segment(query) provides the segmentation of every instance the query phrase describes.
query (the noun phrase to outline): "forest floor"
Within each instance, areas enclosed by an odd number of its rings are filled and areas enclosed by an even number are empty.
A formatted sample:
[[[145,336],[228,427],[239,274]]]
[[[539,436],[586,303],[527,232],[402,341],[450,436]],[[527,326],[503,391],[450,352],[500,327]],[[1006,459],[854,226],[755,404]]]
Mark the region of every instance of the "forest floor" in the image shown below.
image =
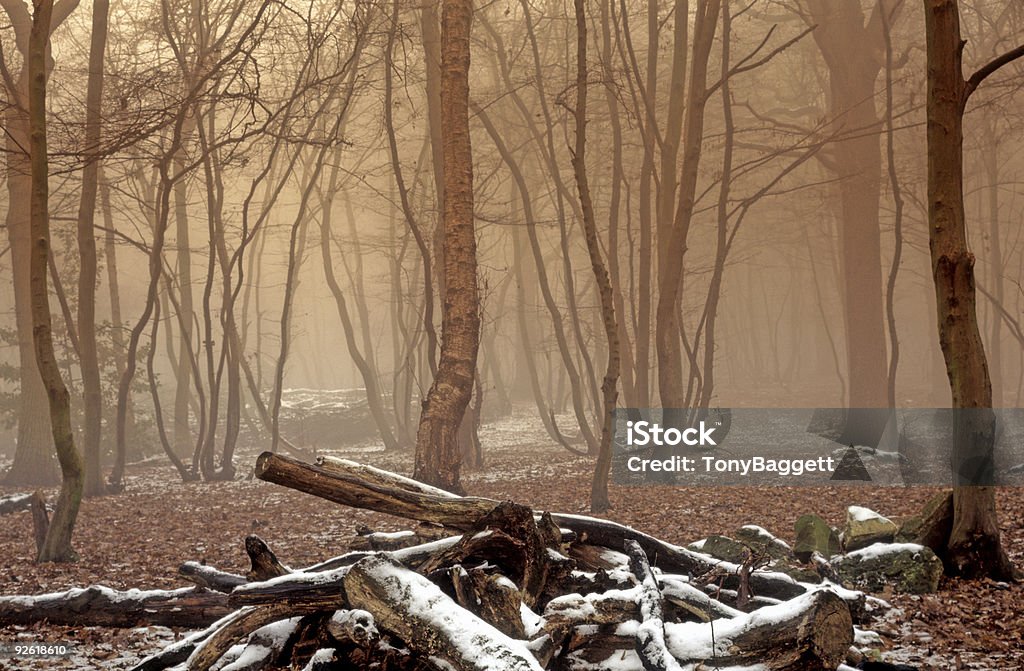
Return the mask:
[[[345,552],[359,524],[387,532],[409,527],[403,520],[340,506],[250,478],[227,483],[181,483],[170,466],[150,465],[130,469],[126,493],[84,501],[74,542],[81,558],[76,564],[35,565],[30,513],[6,515],[0,523],[0,594],[35,594],[94,584],[120,588],[170,588],[187,584],[175,574],[183,560],[203,560],[222,569],[244,573],[248,566],[242,540],[252,532],[265,539],[285,563],[299,568]],[[796,519],[805,513],[816,513],[835,525],[843,524],[847,505],[864,505],[894,519],[916,513],[937,490],[931,488],[667,487],[620,487],[612,485],[610,518],[681,545],[715,533],[730,534],[744,524],[758,524],[791,543]],[[1024,584],[943,580],[938,593],[921,596],[882,594],[894,607],[886,619],[871,626],[886,643],[885,659],[930,671],[970,669],[999,671],[1024,668]],[[487,467],[463,475],[469,494],[518,501],[539,509],[587,513],[591,462],[552,446],[532,417],[520,414],[481,428]],[[70,642],[75,652],[69,658],[31,662],[0,657],[0,669],[124,669],[185,633],[160,627],[120,630],[42,625],[0,628],[0,642]],[[1017,566],[1024,566],[1024,488],[999,490],[998,501],[1004,542]],[[411,469],[412,453],[385,453],[369,444],[329,452],[407,474]],[[253,463],[257,454],[242,451],[237,463]],[[0,487],[0,495],[16,491]]]

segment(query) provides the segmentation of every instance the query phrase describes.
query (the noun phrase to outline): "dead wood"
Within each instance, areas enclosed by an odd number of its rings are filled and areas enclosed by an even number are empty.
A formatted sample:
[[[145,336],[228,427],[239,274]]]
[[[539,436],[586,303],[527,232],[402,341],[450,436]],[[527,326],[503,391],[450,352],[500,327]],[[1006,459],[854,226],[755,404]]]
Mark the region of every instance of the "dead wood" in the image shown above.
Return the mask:
[[[88,626],[131,627],[150,625],[195,627],[209,624],[230,613],[227,597],[221,593],[190,588],[144,591],[137,590],[119,591],[101,586],[83,587],[63,592],[33,596],[0,596],[0,625],[23,625],[44,621],[54,624]]]
[[[255,473],[257,478],[311,494],[344,505],[381,512],[413,520],[436,523],[463,531],[472,528],[477,521],[500,503],[490,499],[416,491],[408,479],[376,469],[372,480],[363,479],[362,469],[348,467],[343,460],[332,460],[329,467],[307,464],[282,455],[266,452],[258,458]],[[667,543],[644,533],[614,522],[586,516],[551,513],[550,518],[555,525],[572,531],[581,541],[621,550],[626,539],[639,544],[653,565],[670,572],[697,575],[723,572],[733,574],[725,586],[738,587],[740,567]],[[753,593],[783,599],[793,598],[807,589],[787,575],[759,570],[749,577]]]
[[[227,594],[237,587],[248,582],[247,577],[222,571],[210,566],[189,560],[178,567],[178,574],[192,582],[199,587]]]
[[[459,671],[539,671],[543,669],[522,642],[512,639],[481,619],[465,610],[427,579],[407,569],[386,555],[377,555],[365,559],[353,566],[346,577],[345,588],[351,606],[372,613],[379,626],[393,632],[418,654],[438,657]]]
[[[245,538],[245,548],[250,560],[251,568],[246,577],[251,581],[262,581],[290,573],[291,569],[280,562],[275,554],[263,540],[254,534]]]

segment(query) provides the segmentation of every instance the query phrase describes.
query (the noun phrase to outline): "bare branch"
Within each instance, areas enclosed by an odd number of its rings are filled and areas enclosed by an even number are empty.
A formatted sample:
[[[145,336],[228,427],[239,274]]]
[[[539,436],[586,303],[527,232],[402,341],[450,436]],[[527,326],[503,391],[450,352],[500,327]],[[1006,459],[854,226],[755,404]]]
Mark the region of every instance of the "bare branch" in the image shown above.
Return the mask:
[[[1014,49],[1007,52],[993,59],[979,69],[966,80],[963,92],[963,105],[967,100],[970,96],[985,79],[1004,66],[1024,56],[1024,43]]]

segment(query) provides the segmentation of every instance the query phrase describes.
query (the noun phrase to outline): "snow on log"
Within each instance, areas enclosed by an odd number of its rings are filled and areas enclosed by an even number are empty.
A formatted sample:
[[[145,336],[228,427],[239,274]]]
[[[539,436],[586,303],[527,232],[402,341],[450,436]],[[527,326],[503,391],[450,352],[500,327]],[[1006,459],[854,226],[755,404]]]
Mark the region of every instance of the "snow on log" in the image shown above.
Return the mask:
[[[762,608],[741,618],[703,623],[666,623],[665,628],[669,648],[677,659],[692,661],[702,660],[709,665],[713,662],[725,665],[760,664],[772,670],[811,669],[834,669],[843,660],[853,640],[853,625],[848,606],[837,594],[826,587],[800,596],[781,604]]]
[[[179,566],[178,574],[192,582],[199,587],[227,594],[237,587],[249,581],[243,576],[222,571],[208,565],[192,561],[188,561]]]
[[[325,571],[299,571],[260,582],[248,583],[233,590],[229,597],[229,603],[234,606],[265,605],[281,603],[306,610],[313,608],[332,610],[345,607],[344,579],[351,567],[344,567]]]
[[[353,566],[346,577],[345,588],[351,606],[371,613],[380,627],[393,632],[416,652],[426,657],[437,657],[458,671],[541,671],[542,667],[522,641],[515,640],[461,607],[426,578],[409,570],[386,555],[377,555],[363,560]]]
[[[346,459],[322,455],[317,457],[316,464],[326,471],[336,473],[342,476],[349,475],[357,475],[366,481],[387,487],[393,487],[413,492],[436,496],[444,498],[462,498],[457,495],[444,490],[395,473],[357,462]]]
[[[644,668],[650,671],[682,671],[679,663],[667,649],[666,644],[661,592],[646,555],[638,543],[634,541],[626,541],[625,546],[626,552],[630,559],[630,567],[638,582],[639,591],[638,600],[640,619],[636,632],[635,648],[642,661]]]
[[[182,589],[170,594],[218,599],[220,621],[138,664],[135,671],[255,671],[266,668],[310,669],[343,668],[399,671],[430,668],[448,671],[609,671],[677,671],[704,668],[760,669],[764,671],[833,670],[844,659],[854,638],[851,610],[866,611],[864,595],[832,585],[812,587],[780,573],[756,570],[747,575],[755,596],[738,609],[728,605],[742,585],[741,567],[661,540],[611,521],[576,515],[540,514],[521,504],[453,496],[387,472],[325,457],[315,466],[264,453],[257,467],[257,476],[334,501],[430,523],[428,534],[458,531],[458,535],[382,552],[354,551],[301,570],[291,570],[256,536],[245,539],[253,567],[246,578],[190,562],[178,570],[195,583],[229,593]],[[39,602],[60,601],[68,624],[97,623],[66,607],[68,594],[5,598],[31,611]],[[122,599],[104,588],[90,588],[109,602]],[[193,626],[203,621],[190,612],[180,618]],[[404,545],[410,534],[391,534]]]
[[[431,493],[409,484],[416,482],[379,469],[373,469],[373,480],[364,479],[361,465],[350,468],[345,460],[323,460],[323,465],[312,465],[278,454],[264,452],[257,460],[254,474],[257,478],[314,495],[343,505],[375,511],[424,522],[432,522],[465,531],[500,503],[491,499]],[[551,513],[550,518],[556,525],[570,530],[589,543],[621,550],[626,539],[637,542],[655,566],[667,571],[695,575],[718,573],[730,576],[725,579],[724,586],[732,588],[738,586],[739,566],[665,542],[630,527],[606,520],[579,515]],[[788,599],[805,592],[807,588],[783,573],[756,571],[750,575],[750,584],[755,594],[781,599]]]
[[[276,604],[269,606],[244,608],[237,611],[223,622],[217,629],[197,644],[186,662],[187,671],[207,671],[233,648],[238,641],[266,627],[276,627],[278,631],[287,629],[285,640],[294,630],[297,621],[291,617],[286,606]]]
[[[197,627],[209,624],[229,613],[227,596],[218,592],[185,588],[173,590],[137,590],[118,591],[104,586],[95,585],[84,588],[75,588],[63,592],[29,596],[0,596],[0,625],[23,625],[46,620],[53,624],[93,626],[130,627],[144,625],[177,626]]]
[[[432,522],[458,529],[465,529],[495,506],[496,502],[488,499],[444,496],[411,491],[370,481],[355,473],[347,473],[336,467],[327,468],[302,462],[279,454],[264,451],[257,460],[254,473],[257,478],[311,494],[343,505],[382,512],[417,521]]]
[[[732,668],[753,666],[764,671],[832,671],[844,660],[853,638],[853,629],[848,607],[841,598],[828,589],[819,589],[788,601],[731,619],[717,619],[711,622],[664,622],[665,645],[671,659],[685,668]],[[634,649],[645,623],[627,620],[607,626],[588,625],[577,627],[569,642],[564,668],[577,671],[613,668],[640,671],[659,667],[649,665]]]

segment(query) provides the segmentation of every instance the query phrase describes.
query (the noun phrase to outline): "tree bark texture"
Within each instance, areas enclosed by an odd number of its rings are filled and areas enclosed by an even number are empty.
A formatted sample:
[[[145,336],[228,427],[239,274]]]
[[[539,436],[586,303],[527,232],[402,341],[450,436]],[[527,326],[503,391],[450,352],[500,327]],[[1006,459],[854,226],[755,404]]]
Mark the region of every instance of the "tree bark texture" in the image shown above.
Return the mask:
[[[415,469],[416,479],[454,491],[462,489],[459,481],[461,454],[458,443],[458,429],[470,399],[475,377],[480,325],[475,228],[473,216],[473,175],[469,123],[469,99],[470,29],[473,11],[471,0],[444,0],[442,7],[442,62],[441,95],[444,202],[442,219],[445,252],[443,260],[445,283],[441,354],[437,374],[425,400],[417,434]]]

